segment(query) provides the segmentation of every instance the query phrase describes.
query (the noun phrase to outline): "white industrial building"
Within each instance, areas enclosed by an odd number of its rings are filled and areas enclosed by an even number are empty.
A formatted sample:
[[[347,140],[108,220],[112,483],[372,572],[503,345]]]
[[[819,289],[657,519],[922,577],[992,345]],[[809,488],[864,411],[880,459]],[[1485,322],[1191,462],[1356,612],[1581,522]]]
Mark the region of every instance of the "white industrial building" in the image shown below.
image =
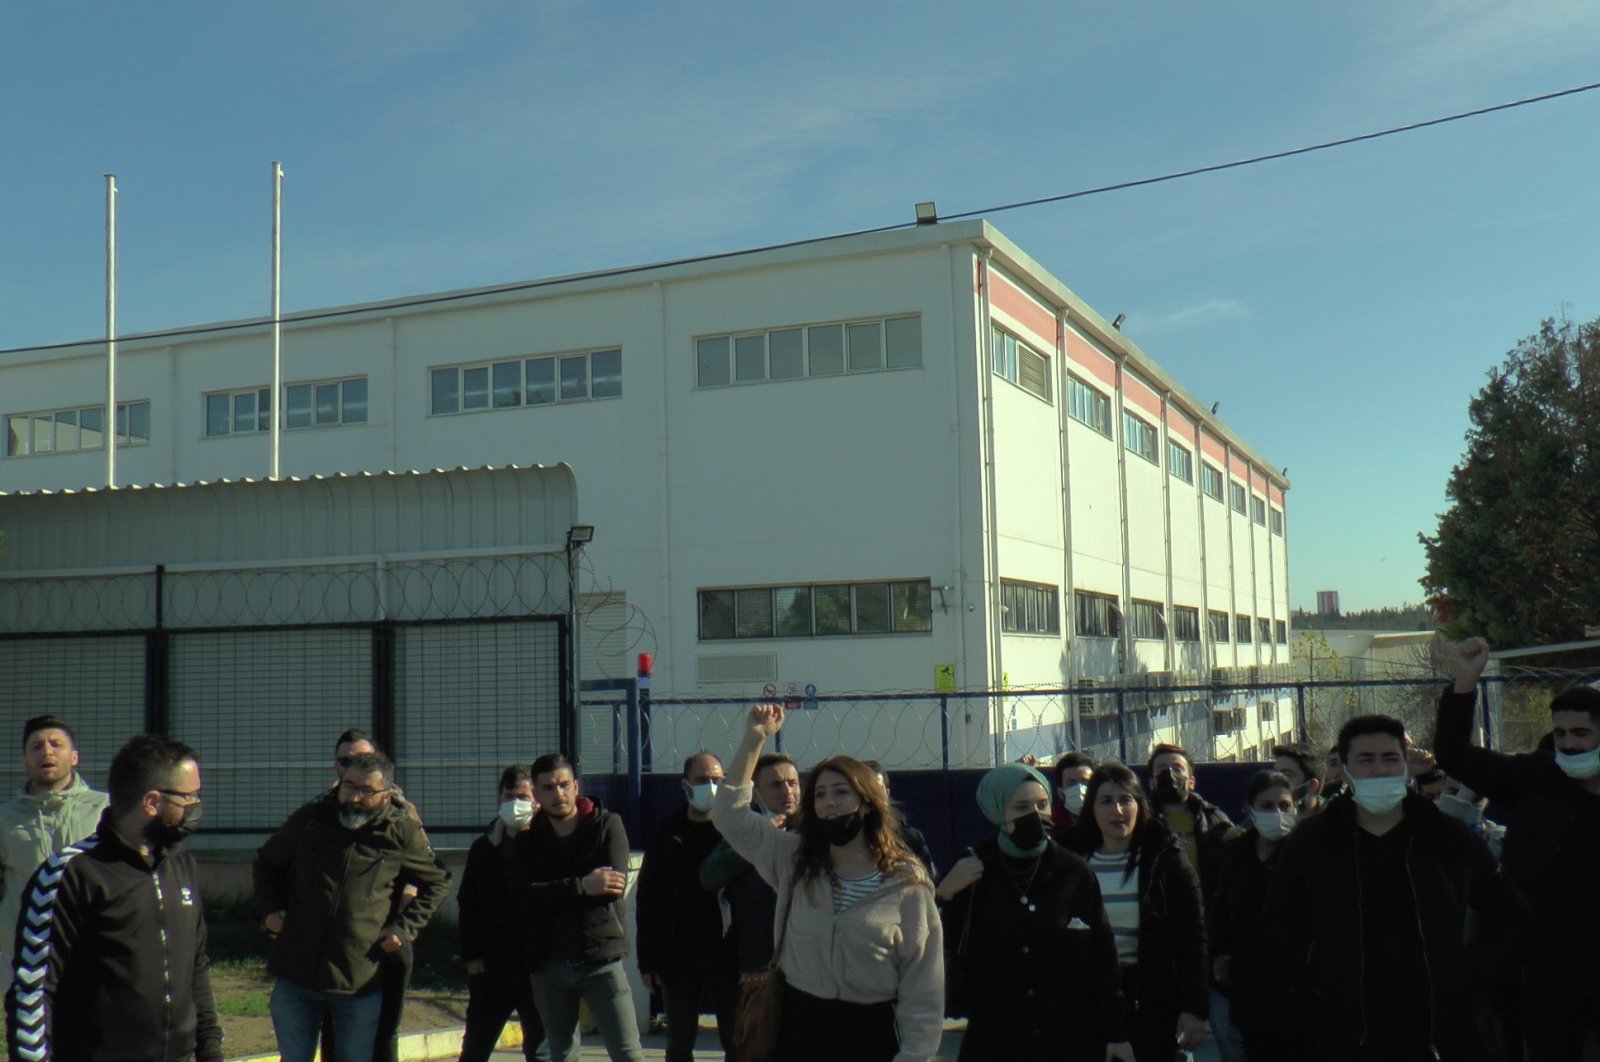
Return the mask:
[[[292,477],[456,467],[570,465],[582,523],[595,525],[584,588],[594,608],[583,660],[586,675],[632,675],[635,652],[654,652],[656,690],[740,697],[787,691],[982,689],[1205,682],[1223,668],[1243,682],[1289,672],[1286,480],[1160,366],[986,221],[967,221],[293,315],[283,325],[282,476]],[[116,486],[264,478],[271,468],[271,328],[263,319],[118,339]],[[0,415],[6,422],[0,493],[106,486],[104,341],[0,353]],[[1000,712],[968,719],[955,744],[975,751],[1006,725]]]

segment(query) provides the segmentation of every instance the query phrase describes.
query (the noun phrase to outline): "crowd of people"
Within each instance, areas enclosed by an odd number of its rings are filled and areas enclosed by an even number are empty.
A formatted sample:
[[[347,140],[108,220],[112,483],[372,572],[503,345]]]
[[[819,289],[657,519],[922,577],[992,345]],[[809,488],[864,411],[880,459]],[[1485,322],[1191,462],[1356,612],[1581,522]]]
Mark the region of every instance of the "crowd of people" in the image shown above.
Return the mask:
[[[1472,745],[1476,693],[1489,648],[1478,638],[1462,644],[1451,683],[1441,695],[1431,755],[1419,751],[1400,722],[1378,714],[1349,719],[1325,755],[1299,744],[1274,747],[1274,765],[1249,778],[1239,824],[1200,793],[1188,751],[1158,744],[1142,772],[1068,752],[1050,765],[1003,763],[980,778],[976,803],[991,826],[940,875],[926,841],[897,808],[878,764],[836,754],[806,770],[766,745],[784,727],[783,707],[756,705],[728,762],[702,750],[683,762],[680,804],[657,818],[626,913],[631,846],[622,820],[584,792],[571,763],[557,753],[507,767],[498,778],[495,819],[470,848],[459,888],[459,953],[470,988],[461,1062],[485,1062],[515,1013],[528,1062],[577,1059],[581,1008],[615,1062],[643,1058],[628,962],[666,1017],[668,1062],[691,1061],[706,1002],[727,1062],[911,1062],[936,1056],[949,1014],[966,1015],[960,1058],[1156,1062],[1188,1057],[1211,1037],[1225,1062],[1303,1059],[1369,1062],[1575,1062],[1600,1029],[1593,881],[1600,880],[1600,690],[1579,686],[1553,698],[1548,741],[1533,753],[1508,755]],[[23,727],[24,788],[0,810],[0,916],[11,919],[6,1020],[9,1057],[29,1062],[128,1059],[209,1062],[223,1058],[196,867],[181,843],[201,822],[201,767],[194,751],[176,740],[140,734],[114,756],[102,794],[78,776],[76,742],[65,720],[42,715]],[[334,778],[272,834],[254,859],[254,907],[270,942],[271,1020],[285,1061],[393,1059],[415,941],[444,902],[451,881],[389,760],[361,730],[335,740]],[[1491,800],[1507,821],[1484,818]]]

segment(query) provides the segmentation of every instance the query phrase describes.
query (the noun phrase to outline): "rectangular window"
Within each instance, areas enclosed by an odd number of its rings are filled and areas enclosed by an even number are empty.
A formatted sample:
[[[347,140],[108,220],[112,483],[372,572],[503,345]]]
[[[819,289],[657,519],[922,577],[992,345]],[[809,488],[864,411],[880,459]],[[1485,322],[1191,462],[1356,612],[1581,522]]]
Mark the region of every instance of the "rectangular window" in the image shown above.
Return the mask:
[[[1069,416],[1108,437],[1111,435],[1110,414],[1110,401],[1107,396],[1076,376],[1069,374],[1068,385]]]
[[[1202,460],[1201,465],[1201,484],[1203,493],[1219,502],[1223,501],[1223,473]]]
[[[927,633],[932,630],[931,583],[925,580],[889,582],[699,590],[699,638],[704,641],[862,634]]]
[[[1004,632],[1055,635],[1060,633],[1058,590],[1056,586],[1001,580],[1001,628]]]
[[[1247,493],[1244,487],[1235,482],[1229,482],[1229,489],[1230,507],[1240,515],[1247,515]]]
[[[551,355],[430,369],[431,394],[430,413],[439,415],[622,397],[622,365],[620,348],[565,355]],[[700,349],[702,373],[720,357],[721,372],[728,372],[728,337],[721,337],[720,347],[715,341]],[[343,406],[344,423],[351,423],[352,403],[351,381],[344,381]],[[365,421],[366,387],[364,378],[359,381],[359,421]],[[322,424],[323,395],[318,387],[316,422]],[[294,395],[290,393],[290,420],[294,420]]]
[[[1275,640],[1277,644],[1288,644],[1288,634],[1286,621],[1277,619],[1274,623]]]
[[[992,356],[994,372],[1046,402],[1052,402],[1049,359],[1046,355],[1034,350],[1010,334],[997,327],[992,327]]]
[[[1165,639],[1165,626],[1163,620],[1163,605],[1159,602],[1135,599],[1131,602],[1130,623],[1130,632],[1133,637],[1139,639]]]
[[[696,340],[696,382],[701,389],[742,384],[919,367],[922,363],[920,316],[915,315],[781,328],[739,335],[708,336]]]
[[[1241,644],[1248,644],[1252,642],[1251,625],[1251,617],[1239,613],[1235,618],[1235,641]]]
[[[1175,642],[1200,642],[1199,608],[1174,605],[1172,612],[1172,631]]]
[[[1211,639],[1214,643],[1230,643],[1229,620],[1226,611],[1210,610],[1208,616]]]
[[[285,385],[283,429],[292,430],[366,423],[368,419],[368,382],[365,376],[339,380]],[[205,433],[208,438],[271,431],[271,388],[253,388],[239,391],[207,393],[204,397]]]
[[[104,448],[105,406],[66,409],[10,414],[6,416],[6,455],[11,457],[96,450]],[[118,404],[116,423],[117,446],[135,446],[149,444],[151,431],[150,404],[148,400]]]
[[[1169,438],[1167,454],[1170,474],[1186,483],[1193,484],[1193,461],[1191,452],[1183,446]]]
[[[1120,615],[1116,597],[1092,592],[1074,591],[1075,609],[1075,629],[1078,636],[1099,637],[1119,637],[1121,632]]]
[[[1257,639],[1260,645],[1269,645],[1272,643],[1272,627],[1270,619],[1257,617]]]
[[[1135,415],[1125,410],[1123,417],[1124,444],[1128,450],[1138,454],[1153,463],[1158,463],[1157,438],[1156,429]]]
[[[1280,536],[1284,535],[1284,516],[1282,511],[1273,507],[1270,511],[1270,527],[1271,533]]]
[[[1264,501],[1258,497],[1252,496],[1250,500],[1251,504],[1251,514],[1253,522],[1260,526],[1265,527],[1267,523],[1266,514],[1266,505]]]

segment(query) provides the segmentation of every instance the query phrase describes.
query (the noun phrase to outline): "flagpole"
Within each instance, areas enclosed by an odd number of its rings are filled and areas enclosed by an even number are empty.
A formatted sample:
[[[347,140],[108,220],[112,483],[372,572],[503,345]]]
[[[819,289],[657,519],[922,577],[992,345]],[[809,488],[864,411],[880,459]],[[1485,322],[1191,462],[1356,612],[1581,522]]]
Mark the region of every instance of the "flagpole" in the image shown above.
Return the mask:
[[[116,325],[116,175],[108,172],[105,176],[106,184],[106,325],[107,347],[107,419],[102,433],[106,443],[106,488],[116,488],[117,424]]]
[[[274,160],[272,166],[273,174],[271,291],[272,337],[272,385],[269,409],[271,416],[271,467],[270,478],[275,481],[281,477],[281,447],[282,401],[283,395],[281,353],[281,189],[283,174],[281,163]]]

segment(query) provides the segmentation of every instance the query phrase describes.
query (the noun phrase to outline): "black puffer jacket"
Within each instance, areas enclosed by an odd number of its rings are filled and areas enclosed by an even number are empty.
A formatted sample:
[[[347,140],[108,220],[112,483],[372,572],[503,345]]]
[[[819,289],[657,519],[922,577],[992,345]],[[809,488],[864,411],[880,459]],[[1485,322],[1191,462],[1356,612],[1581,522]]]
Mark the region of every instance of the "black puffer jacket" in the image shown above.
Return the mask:
[[[459,953],[464,964],[482,960],[491,971],[504,972],[520,968],[514,931],[513,907],[508,882],[511,859],[517,834],[508,834],[503,822],[497,818],[484,834],[470,845],[457,894],[459,909]]]
[[[426,833],[410,814],[389,803],[369,823],[354,831],[340,824],[337,797],[331,792],[300,807],[258,851],[253,870],[256,913],[261,918],[278,911],[286,912],[284,928],[271,947],[267,971],[302,987],[339,994],[358,994],[380,988],[380,940],[391,933],[413,942],[442,902],[451,877],[437,862]],[[417,886],[417,897],[396,914],[395,898],[406,884]]]
[[[630,866],[628,841],[623,821],[588,797],[577,798],[579,821],[570,836],[558,837],[544,812],[536,813],[530,829],[518,835],[512,857],[511,884],[518,935],[528,969],[533,970],[548,958],[595,963],[621,959],[628,954],[626,902],[621,896],[590,896],[579,893],[579,881],[593,870],[606,866],[625,871]]]
[[[96,833],[43,863],[28,882],[17,928],[15,978],[6,998],[8,1042],[12,1059],[84,1062],[174,1062],[192,1057],[204,1062],[222,1059],[221,1038],[209,977],[205,923],[193,858],[179,846],[161,851],[149,861],[112,829],[107,811]]]
[[[641,972],[671,971],[691,962],[717,958],[722,950],[721,912],[716,894],[699,886],[700,865],[722,840],[709,821],[691,823],[686,804],[663,816],[646,850],[635,891],[638,961]],[[694,848],[697,843],[702,846],[698,859]]]
[[[1505,964],[1526,924],[1526,905],[1499,872],[1488,849],[1464,824],[1441,813],[1431,801],[1413,793],[1403,798],[1404,818],[1412,833],[1404,858],[1408,889],[1413,896],[1428,978],[1419,995],[1427,1000],[1430,1040],[1446,1059],[1479,1059],[1483,1054],[1471,1024],[1457,1019],[1483,975]],[[1365,954],[1362,921],[1367,917],[1359,863],[1357,807],[1353,800],[1339,799],[1299,825],[1284,842],[1270,883],[1262,924],[1272,950],[1289,968],[1285,975],[1310,986],[1317,1014],[1310,1031],[1313,1038],[1365,1044],[1370,1026],[1363,985],[1369,964],[1394,961],[1392,956]],[[1481,915],[1482,940],[1470,948],[1464,943],[1468,907]]]
[[[1434,748],[1440,765],[1449,774],[1508,810],[1502,860],[1506,876],[1517,886],[1535,913],[1538,930],[1530,935],[1529,947],[1542,964],[1556,968],[1575,967],[1592,968],[1596,946],[1600,946],[1600,922],[1594,919],[1570,919],[1565,906],[1572,897],[1591,894],[1600,880],[1600,796],[1587,792],[1557,766],[1551,752],[1543,749],[1529,754],[1507,755],[1471,745],[1475,696],[1458,694],[1446,686],[1439,704]]]

